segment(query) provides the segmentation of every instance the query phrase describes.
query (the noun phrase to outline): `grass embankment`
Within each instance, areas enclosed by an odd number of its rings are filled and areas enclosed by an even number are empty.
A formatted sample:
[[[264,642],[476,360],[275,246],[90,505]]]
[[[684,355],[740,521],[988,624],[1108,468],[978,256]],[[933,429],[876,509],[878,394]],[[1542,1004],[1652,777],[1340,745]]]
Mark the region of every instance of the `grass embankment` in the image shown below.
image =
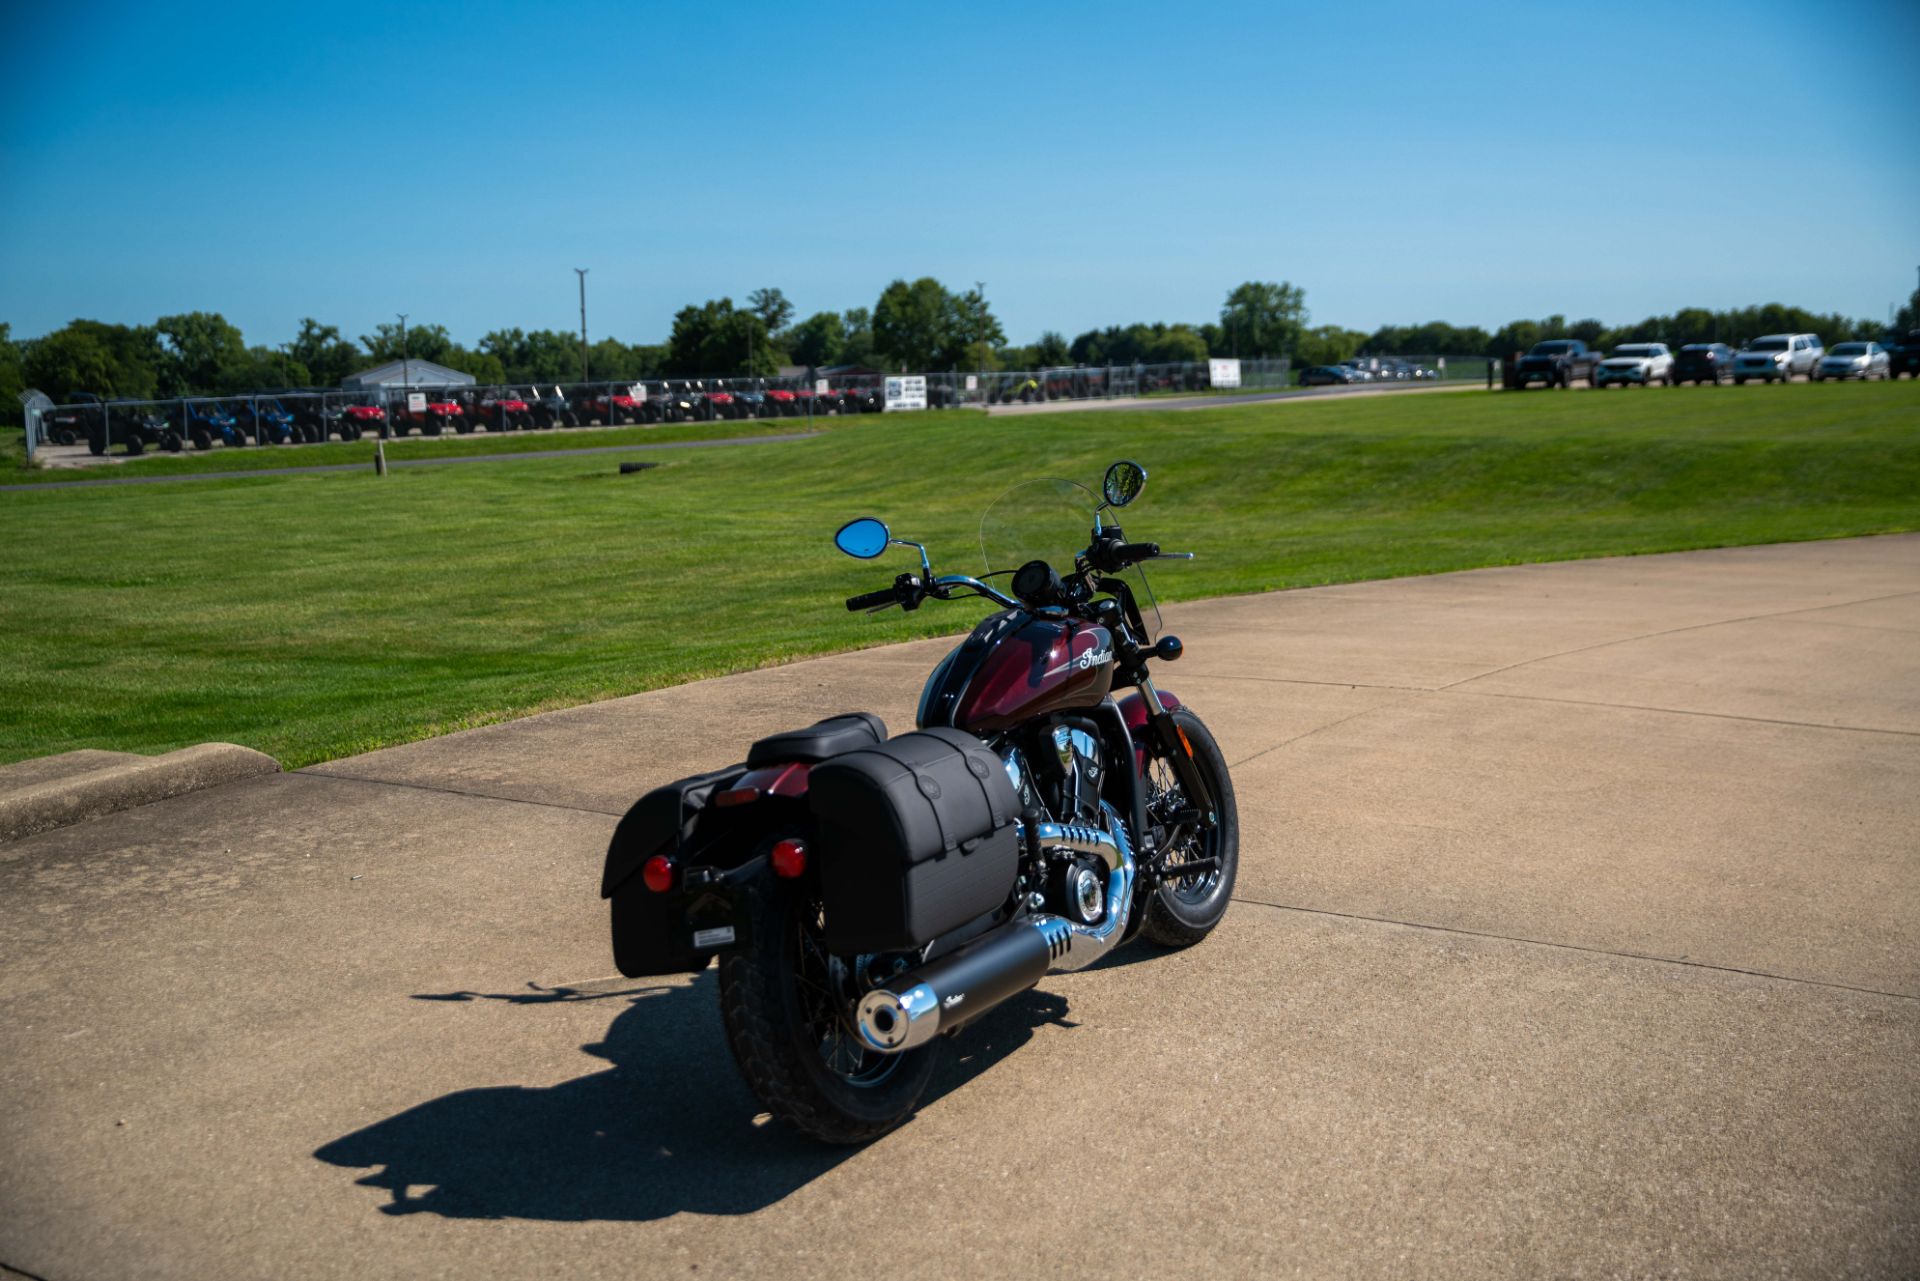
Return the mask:
[[[0,760],[89,746],[154,751],[212,738],[248,743],[295,765],[530,712],[804,655],[968,627],[979,608],[937,605],[872,621],[844,613],[841,597],[882,585],[909,560],[854,563],[830,549],[830,532],[849,516],[872,513],[931,545],[937,567],[978,571],[977,515],[1013,481],[1056,474],[1095,483],[1108,460],[1133,456],[1153,471],[1147,496],[1127,517],[1128,531],[1201,556],[1155,573],[1163,597],[1186,598],[1507,563],[1920,529],[1920,385],[1904,384],[1560,394],[1362,398],[1303,405],[988,419],[967,415],[847,420],[813,441],[653,455],[661,468],[625,478],[607,457],[358,474],[264,476],[223,482],[0,494],[0,642]]]
[[[0,484],[57,483],[94,479],[267,470],[340,464],[372,465],[376,441],[370,436],[356,442],[293,446],[252,446],[170,454],[156,450],[121,462],[77,467],[27,467],[25,458],[23,429],[0,429],[11,433],[0,437]],[[389,461],[520,453],[798,433],[809,430],[809,419],[793,418],[523,432],[459,434],[430,438],[414,435],[387,441],[385,453]],[[835,420],[813,420],[813,428]]]

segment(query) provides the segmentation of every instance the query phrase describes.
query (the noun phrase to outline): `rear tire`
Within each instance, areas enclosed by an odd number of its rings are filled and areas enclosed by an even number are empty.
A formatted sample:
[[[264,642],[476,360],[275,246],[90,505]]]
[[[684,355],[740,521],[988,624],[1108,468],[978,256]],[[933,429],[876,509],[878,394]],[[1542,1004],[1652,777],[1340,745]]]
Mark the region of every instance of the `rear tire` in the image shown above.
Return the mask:
[[[823,996],[825,990],[853,992],[843,980],[846,962],[828,956],[822,941],[818,893],[792,882],[763,876],[745,890],[750,946],[720,958],[719,993],[727,1040],[747,1084],[773,1115],[799,1131],[824,1142],[849,1145],[865,1143],[892,1130],[910,1116],[936,1069],[942,1041],[894,1056],[878,1055],[861,1047],[844,1014]]]
[[[1223,917],[1230,903],[1237,872],[1238,840],[1237,808],[1227,764],[1217,743],[1198,716],[1182,706],[1173,712],[1175,722],[1192,748],[1193,757],[1216,802],[1217,823],[1212,831],[1192,834],[1165,854],[1167,870],[1190,858],[1214,857],[1219,865],[1212,871],[1184,878],[1167,878],[1151,892],[1144,905],[1141,935],[1162,948],[1185,948],[1203,940]],[[1168,762],[1150,756],[1148,764],[1148,822],[1158,825],[1157,813],[1180,808],[1185,803]]]

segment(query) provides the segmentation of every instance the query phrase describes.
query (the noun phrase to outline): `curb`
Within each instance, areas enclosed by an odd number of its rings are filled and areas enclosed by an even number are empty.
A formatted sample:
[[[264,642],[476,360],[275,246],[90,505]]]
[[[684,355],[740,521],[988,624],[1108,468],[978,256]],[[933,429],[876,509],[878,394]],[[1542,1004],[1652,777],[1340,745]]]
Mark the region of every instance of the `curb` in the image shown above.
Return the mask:
[[[124,753],[81,750],[0,767],[0,843],[183,794],[263,774],[280,772],[279,763],[263,753],[229,743],[204,743],[153,757]]]

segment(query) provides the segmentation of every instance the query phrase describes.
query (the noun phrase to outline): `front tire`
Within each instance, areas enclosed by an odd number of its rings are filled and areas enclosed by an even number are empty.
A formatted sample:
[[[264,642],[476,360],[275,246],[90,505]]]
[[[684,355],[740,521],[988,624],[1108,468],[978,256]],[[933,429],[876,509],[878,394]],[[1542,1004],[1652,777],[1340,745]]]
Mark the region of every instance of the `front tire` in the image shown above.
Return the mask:
[[[1237,809],[1227,764],[1217,742],[1197,715],[1182,706],[1173,712],[1174,722],[1189,745],[1201,775],[1215,799],[1217,820],[1213,830],[1188,834],[1166,852],[1162,881],[1145,900],[1141,935],[1162,948],[1185,948],[1203,940],[1223,917],[1229,905],[1237,873],[1238,843]],[[1170,763],[1162,757],[1150,756],[1148,763],[1148,821],[1163,832],[1162,818],[1187,806]],[[1181,878],[1172,874],[1180,863],[1209,856],[1217,860],[1217,866],[1206,872]]]
[[[825,950],[819,893],[793,882],[766,877],[746,889],[750,945],[721,958],[718,990],[729,1047],[749,1087],[776,1118],[823,1143],[864,1144],[894,1129],[911,1115],[936,1069],[942,1041],[897,1055],[880,1055],[864,1048],[846,1016],[856,992],[852,977],[855,958],[836,958]]]

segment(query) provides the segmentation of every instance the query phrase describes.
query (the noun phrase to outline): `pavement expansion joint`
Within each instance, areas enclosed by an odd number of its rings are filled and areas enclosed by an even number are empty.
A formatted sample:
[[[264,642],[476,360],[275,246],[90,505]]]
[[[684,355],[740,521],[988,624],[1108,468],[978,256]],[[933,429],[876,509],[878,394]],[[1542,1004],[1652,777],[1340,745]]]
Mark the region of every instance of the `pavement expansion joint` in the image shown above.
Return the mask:
[[[1402,699],[1359,710],[1346,716],[1308,730],[1228,764],[1230,769],[1236,769],[1262,757],[1297,743],[1307,738],[1333,729],[1370,714],[1403,706],[1407,700]],[[1412,691],[1419,693],[1428,693],[1433,691]]]
[[[1737,975],[1796,985],[1830,989],[1920,1003],[1920,993],[1898,992],[1858,985],[1675,957],[1552,940],[1526,937],[1427,922],[1421,922],[1233,896],[1232,903],[1358,922],[1445,933],[1522,945],[1578,952]]]
[[[1691,624],[1597,642],[1554,653],[1524,659],[1440,686],[1437,690],[1445,692],[1474,681],[1501,674],[1523,667],[1596,650],[1684,633],[1737,624],[1786,617],[1792,615],[1898,599],[1920,594],[1915,591],[1904,591],[1851,600],[1833,601],[1814,606],[1806,606]]]
[[[484,800],[617,818],[621,817],[621,812],[526,798],[471,791],[452,787],[331,772],[315,769],[302,769],[290,772],[301,776],[387,787],[409,789]]]
[[[1838,732],[1920,737],[1920,731],[1816,722],[1730,713],[1554,696],[1492,691],[1456,690],[1447,692],[1474,697],[1508,699],[1600,708],[1641,711],[1663,714],[1786,726]]]

